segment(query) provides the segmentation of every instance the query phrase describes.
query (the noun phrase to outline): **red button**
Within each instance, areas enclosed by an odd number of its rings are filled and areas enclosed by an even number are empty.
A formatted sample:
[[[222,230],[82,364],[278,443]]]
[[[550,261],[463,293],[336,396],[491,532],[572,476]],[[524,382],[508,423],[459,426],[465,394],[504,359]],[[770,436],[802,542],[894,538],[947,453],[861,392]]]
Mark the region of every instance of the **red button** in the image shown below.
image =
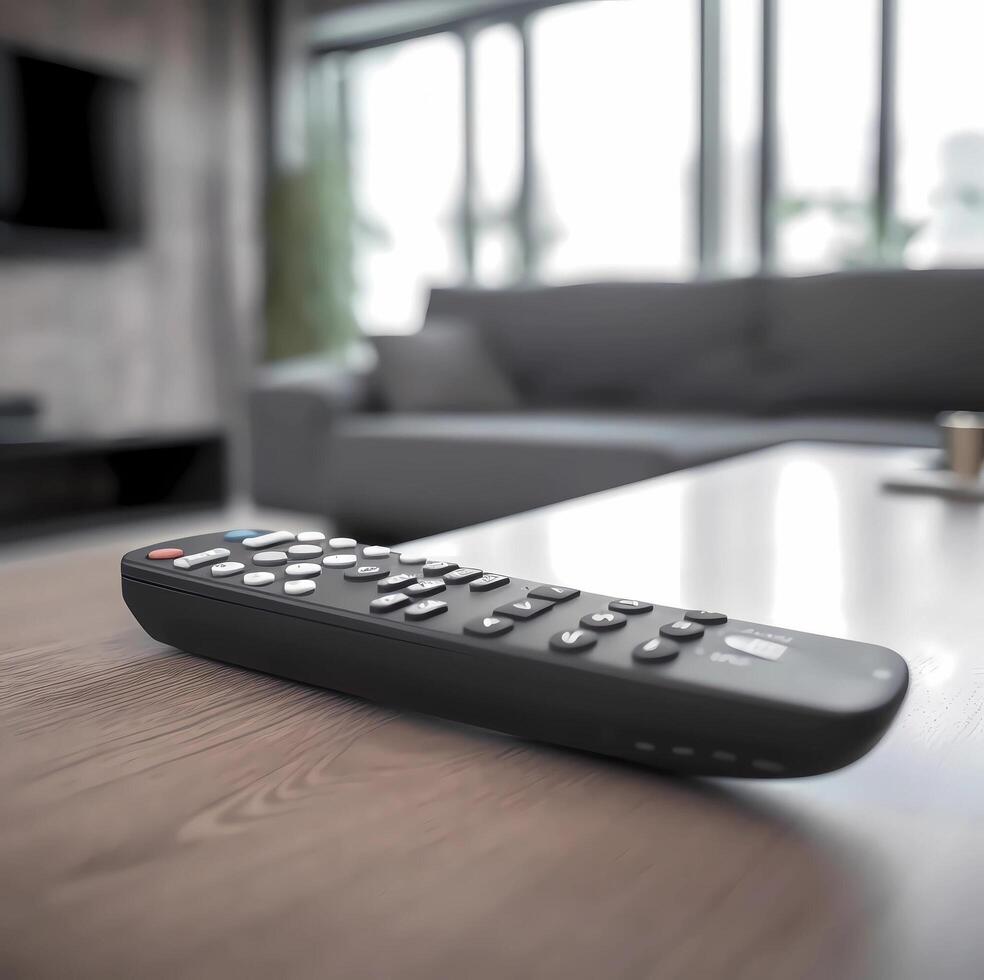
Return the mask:
[[[183,550],[178,548],[161,548],[150,551],[146,557],[149,559],[157,560],[176,559],[182,557],[184,554]]]

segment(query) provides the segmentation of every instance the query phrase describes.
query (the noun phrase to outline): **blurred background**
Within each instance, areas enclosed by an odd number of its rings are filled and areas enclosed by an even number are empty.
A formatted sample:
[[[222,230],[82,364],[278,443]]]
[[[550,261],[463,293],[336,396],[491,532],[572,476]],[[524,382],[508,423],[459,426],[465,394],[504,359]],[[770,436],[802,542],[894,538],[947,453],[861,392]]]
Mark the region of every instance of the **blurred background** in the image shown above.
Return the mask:
[[[984,235],[984,64],[979,55],[984,6],[974,0],[409,0],[347,3],[342,0],[3,0],[0,4],[0,538],[7,541],[74,524],[175,510],[258,506],[303,512],[374,537],[425,534],[794,438],[933,446],[932,414],[946,408],[981,408]]]

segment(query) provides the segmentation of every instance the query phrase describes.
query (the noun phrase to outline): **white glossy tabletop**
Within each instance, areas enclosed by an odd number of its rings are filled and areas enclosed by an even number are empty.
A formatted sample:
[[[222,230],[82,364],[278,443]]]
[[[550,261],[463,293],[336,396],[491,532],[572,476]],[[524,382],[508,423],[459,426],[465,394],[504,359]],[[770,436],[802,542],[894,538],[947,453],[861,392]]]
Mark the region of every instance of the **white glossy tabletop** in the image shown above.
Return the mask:
[[[694,469],[415,542],[407,549],[536,580],[684,607],[716,608],[737,618],[885,645],[898,651],[910,666],[910,691],[894,726],[869,756],[845,770],[821,777],[756,784],[720,781],[732,800],[773,812],[818,846],[836,840],[838,856],[856,863],[878,938],[871,969],[879,976],[960,976],[984,945],[976,924],[978,899],[984,894],[984,505],[882,490],[881,479],[927,455],[924,451],[796,444]]]

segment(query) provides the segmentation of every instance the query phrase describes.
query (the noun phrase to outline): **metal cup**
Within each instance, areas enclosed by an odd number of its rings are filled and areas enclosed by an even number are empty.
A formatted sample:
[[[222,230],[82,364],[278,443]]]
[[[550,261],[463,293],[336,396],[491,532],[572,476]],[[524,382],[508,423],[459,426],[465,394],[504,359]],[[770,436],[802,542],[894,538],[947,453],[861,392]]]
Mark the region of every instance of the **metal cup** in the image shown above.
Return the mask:
[[[936,419],[943,432],[946,464],[952,472],[963,479],[978,480],[984,458],[984,413],[961,411],[941,413]]]

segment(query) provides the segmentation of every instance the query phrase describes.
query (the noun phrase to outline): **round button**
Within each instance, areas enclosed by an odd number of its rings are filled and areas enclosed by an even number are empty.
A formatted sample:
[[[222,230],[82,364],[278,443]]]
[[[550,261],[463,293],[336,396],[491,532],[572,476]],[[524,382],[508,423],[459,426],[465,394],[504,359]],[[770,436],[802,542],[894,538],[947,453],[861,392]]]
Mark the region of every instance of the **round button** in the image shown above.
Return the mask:
[[[328,540],[329,546],[334,549],[350,548],[354,548],[357,543],[355,539],[343,537],[334,537]]]
[[[382,558],[389,557],[391,552],[390,548],[382,546],[367,546],[363,548],[363,555],[368,558]]]
[[[311,563],[296,563],[288,565],[285,569],[285,574],[290,577],[295,578],[309,579],[321,574],[321,566]]]
[[[639,663],[652,664],[666,663],[676,658],[680,651],[679,645],[672,640],[661,637],[655,637],[636,646],[632,652],[633,659]]]
[[[225,577],[233,575],[243,571],[245,567],[243,563],[239,562],[220,562],[211,566],[211,573],[213,577]]]
[[[323,532],[317,531],[302,531],[297,534],[296,540],[303,544],[322,544],[325,540],[326,536]]]
[[[354,566],[357,562],[357,556],[352,554],[327,555],[322,561],[323,566],[330,568],[348,568]]]
[[[227,531],[224,535],[224,539],[228,541],[240,542],[248,538],[259,536],[267,532],[261,530],[249,529],[235,529]]]
[[[171,560],[179,558],[184,555],[184,550],[177,548],[162,548],[155,549],[147,553],[146,558],[153,560]]]
[[[243,583],[248,586],[255,587],[261,587],[271,584],[275,579],[275,574],[268,572],[252,572],[244,575],[243,579]]]
[[[504,617],[488,616],[474,618],[465,623],[463,628],[465,633],[473,636],[490,637],[498,636],[511,631],[514,626],[513,621]]]
[[[267,566],[286,564],[289,559],[286,553],[281,551],[267,551],[258,553],[253,556],[253,562],[258,565]]]
[[[705,629],[701,625],[684,619],[660,626],[659,632],[664,637],[676,639],[696,639],[703,635]]]
[[[321,555],[323,550],[321,546],[316,544],[300,544],[289,547],[287,552],[290,557],[297,558],[315,558]]]
[[[597,642],[597,637],[588,630],[584,629],[576,629],[556,633],[549,639],[550,648],[559,652],[580,652],[592,648]]]
[[[687,620],[706,626],[721,625],[727,623],[728,618],[725,614],[704,610],[688,610],[683,614]]]
[[[289,581],[284,583],[284,593],[288,595],[295,596],[305,595],[315,591],[316,587],[316,583],[309,579],[302,579]]]
[[[588,629],[602,631],[617,629],[625,625],[626,621],[626,617],[620,613],[612,611],[602,611],[585,615],[580,619],[580,625]]]
[[[617,599],[610,602],[608,608],[613,611],[624,613],[628,615],[635,615],[651,612],[654,606],[650,603],[628,599]]]

